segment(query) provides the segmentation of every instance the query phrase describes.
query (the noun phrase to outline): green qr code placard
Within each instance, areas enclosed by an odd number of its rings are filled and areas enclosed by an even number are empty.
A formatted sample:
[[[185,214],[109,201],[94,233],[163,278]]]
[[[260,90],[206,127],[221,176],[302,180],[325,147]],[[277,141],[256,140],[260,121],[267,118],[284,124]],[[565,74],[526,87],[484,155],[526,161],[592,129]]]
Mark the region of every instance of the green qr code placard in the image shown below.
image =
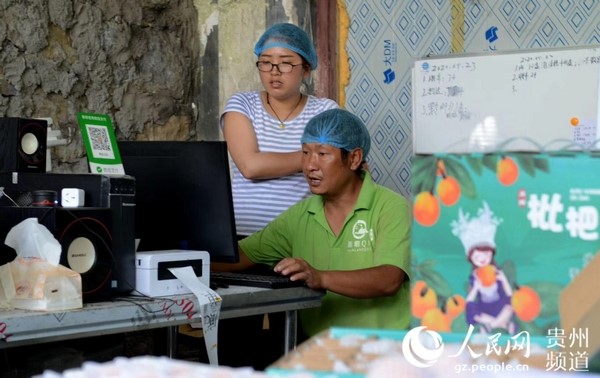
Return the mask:
[[[112,122],[108,115],[88,113],[78,113],[78,120],[84,143],[91,172],[99,174],[113,174],[120,175],[124,174],[124,170],[120,156]]]

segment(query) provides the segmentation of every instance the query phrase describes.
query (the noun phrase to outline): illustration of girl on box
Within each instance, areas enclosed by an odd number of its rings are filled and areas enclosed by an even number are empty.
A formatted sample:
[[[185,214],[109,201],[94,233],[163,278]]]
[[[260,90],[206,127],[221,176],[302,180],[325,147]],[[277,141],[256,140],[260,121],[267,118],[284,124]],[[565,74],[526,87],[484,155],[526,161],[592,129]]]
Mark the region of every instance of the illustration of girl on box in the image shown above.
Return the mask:
[[[503,221],[495,216],[485,201],[483,207],[478,210],[476,217],[471,218],[469,214],[459,210],[458,220],[452,222],[452,233],[460,239],[464,247],[466,256],[472,268],[469,277],[469,289],[466,298],[466,317],[467,323],[479,327],[481,332],[488,334],[494,330],[503,329],[513,335],[516,331],[516,324],[511,303],[512,289],[510,284],[502,269],[496,264],[495,257],[496,250],[495,239],[496,228]]]

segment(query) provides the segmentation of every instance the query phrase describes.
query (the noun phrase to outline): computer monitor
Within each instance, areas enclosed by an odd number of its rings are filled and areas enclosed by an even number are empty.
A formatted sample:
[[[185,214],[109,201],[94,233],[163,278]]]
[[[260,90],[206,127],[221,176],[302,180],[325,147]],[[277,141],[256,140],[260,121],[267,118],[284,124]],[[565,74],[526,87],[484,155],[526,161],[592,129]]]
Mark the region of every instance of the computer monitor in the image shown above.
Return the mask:
[[[230,173],[226,143],[222,141],[119,141],[118,145],[125,173],[134,177],[136,183],[135,238],[139,240],[138,251],[151,251],[177,249],[208,251],[212,262],[237,262],[239,259],[231,189]]]

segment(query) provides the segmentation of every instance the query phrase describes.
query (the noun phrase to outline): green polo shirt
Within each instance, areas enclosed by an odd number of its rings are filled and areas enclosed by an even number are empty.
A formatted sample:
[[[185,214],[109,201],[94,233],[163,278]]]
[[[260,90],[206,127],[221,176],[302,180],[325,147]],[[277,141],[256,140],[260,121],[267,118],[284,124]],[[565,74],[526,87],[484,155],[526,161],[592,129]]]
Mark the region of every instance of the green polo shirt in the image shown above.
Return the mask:
[[[253,262],[274,265],[285,257],[303,258],[317,270],[355,270],[388,264],[399,267],[408,275],[410,264],[410,226],[409,205],[405,198],[389,189],[374,183],[370,175],[366,173],[358,200],[352,212],[348,217],[339,235],[335,237],[325,218],[322,197],[315,195],[294,205],[261,230],[240,241],[240,247]],[[327,291],[319,308],[300,310],[301,325],[309,337],[329,327],[347,327],[393,329],[408,329],[410,316],[409,283],[407,278],[395,296],[370,299],[354,299]]]

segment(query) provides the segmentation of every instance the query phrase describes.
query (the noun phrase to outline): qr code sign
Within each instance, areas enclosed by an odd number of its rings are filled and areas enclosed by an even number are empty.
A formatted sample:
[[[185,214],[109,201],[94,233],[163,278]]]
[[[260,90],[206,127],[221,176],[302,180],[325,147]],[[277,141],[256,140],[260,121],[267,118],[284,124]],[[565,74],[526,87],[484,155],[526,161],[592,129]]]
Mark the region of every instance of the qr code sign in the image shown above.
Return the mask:
[[[114,153],[111,146],[110,139],[107,128],[102,126],[87,125],[88,134],[91,145],[91,149],[94,157],[99,158],[114,159]]]

